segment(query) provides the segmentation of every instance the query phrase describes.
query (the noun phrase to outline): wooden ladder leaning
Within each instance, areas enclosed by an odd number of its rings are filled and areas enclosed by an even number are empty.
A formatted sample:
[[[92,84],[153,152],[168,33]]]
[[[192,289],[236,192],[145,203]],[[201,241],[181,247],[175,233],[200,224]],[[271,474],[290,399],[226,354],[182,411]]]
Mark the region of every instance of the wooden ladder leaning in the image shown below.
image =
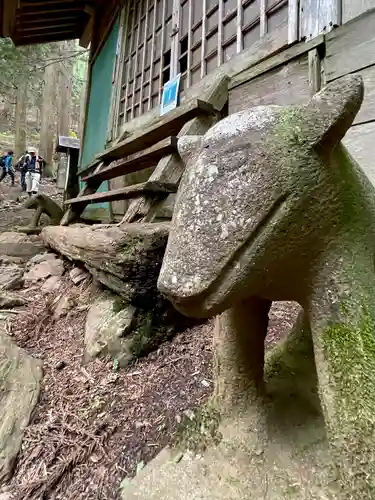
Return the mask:
[[[222,111],[227,101],[228,91],[228,81],[227,77],[220,77],[204,94],[205,100],[195,98],[187,100],[180,106],[144,129],[137,129],[134,133],[111,148],[106,150],[98,156],[95,162],[86,169],[86,176],[81,178],[86,184],[77,197],[63,202],[68,208],[61,221],[61,225],[68,225],[78,219],[88,204],[121,200],[132,200],[121,222],[126,223],[137,221],[151,222],[161,205],[170,194],[176,192],[183,172],[184,166],[177,152],[177,140],[183,135],[200,135],[205,133],[212,125],[220,119]],[[111,190],[106,192],[97,192],[102,182],[108,180],[142,170],[157,165],[148,181],[118,189]]]

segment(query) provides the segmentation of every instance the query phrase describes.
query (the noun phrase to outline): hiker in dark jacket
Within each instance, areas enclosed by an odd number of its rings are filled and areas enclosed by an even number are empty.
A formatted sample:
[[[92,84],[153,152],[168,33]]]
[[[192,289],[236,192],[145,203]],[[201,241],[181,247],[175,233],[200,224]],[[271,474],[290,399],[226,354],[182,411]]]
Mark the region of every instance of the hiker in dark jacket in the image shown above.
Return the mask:
[[[20,183],[23,191],[26,191],[26,183],[25,178],[27,170],[27,165],[31,158],[31,156],[28,151],[27,149],[24,154],[19,158],[15,166],[15,168],[19,170],[21,175]]]
[[[13,157],[14,153],[11,149],[1,158],[2,173],[0,177],[0,183],[8,174],[11,178],[12,184],[10,185],[14,186],[15,184],[15,174],[13,166]]]

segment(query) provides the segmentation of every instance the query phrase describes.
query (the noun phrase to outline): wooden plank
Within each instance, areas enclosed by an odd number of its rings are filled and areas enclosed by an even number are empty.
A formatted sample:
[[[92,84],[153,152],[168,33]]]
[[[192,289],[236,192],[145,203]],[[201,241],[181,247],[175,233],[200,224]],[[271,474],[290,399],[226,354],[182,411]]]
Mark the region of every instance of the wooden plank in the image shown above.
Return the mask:
[[[121,41],[120,52],[118,57],[117,72],[115,79],[115,91],[114,114],[112,125],[112,138],[116,140],[118,133],[118,129],[120,109],[120,104],[122,96],[122,85],[125,67],[126,47],[128,38],[129,22],[130,2],[127,2],[126,9],[124,6],[121,13],[120,21],[121,33]]]
[[[159,54],[160,60],[159,81],[159,105],[161,102],[162,91],[163,73],[163,69],[164,65],[163,60],[165,33],[166,16],[167,0],[162,0],[163,4],[162,9],[162,24],[161,33],[160,52],[160,56]]]
[[[84,173],[89,172],[87,171],[93,170],[101,163],[100,160],[96,159],[86,166],[83,167],[77,171],[77,175],[80,176]]]
[[[293,43],[299,40],[299,0],[289,0],[288,5],[288,43]]]
[[[375,65],[355,73],[353,74],[358,74],[362,76],[364,84],[364,99],[361,107],[359,112],[355,118],[353,124],[357,125],[371,121],[375,120]]]
[[[300,35],[301,39],[310,40],[322,33],[326,33],[330,31],[341,24],[341,0],[300,0]]]
[[[131,59],[132,55],[131,54],[131,50],[133,46],[135,29],[136,22],[135,9],[135,0],[132,0],[133,4],[132,19],[132,25],[130,33],[131,34],[130,38],[129,45],[126,50],[128,59],[126,71],[126,77],[124,83],[125,87],[124,92],[124,106],[123,110],[124,114],[124,122],[128,121],[127,120],[127,114],[128,102],[130,87],[129,78],[130,80]],[[122,82],[119,84],[122,85]]]
[[[157,4],[158,4],[157,0],[154,0],[154,4],[153,11],[154,15],[153,19],[152,30],[151,52],[150,59],[150,73],[149,82],[148,103],[148,109],[149,111],[152,107],[152,85],[154,62],[154,54],[155,40],[156,24],[157,14],[156,16]]]
[[[224,0],[219,0],[218,13],[218,36],[217,51],[218,55],[217,58],[217,66],[221,66],[223,62],[223,29],[224,7]]]
[[[102,181],[129,174],[153,166],[164,156],[177,151],[177,137],[172,136],[142,151],[136,153],[113,165],[112,164],[96,173],[83,178],[82,180],[89,183],[93,180],[100,180]]]
[[[145,130],[138,130],[135,134],[99,155],[98,158],[107,164],[114,160],[137,152],[145,148],[153,145],[159,141],[169,136],[175,135],[187,121],[197,116],[204,114],[215,114],[215,110],[213,106],[205,102],[198,99],[193,99],[182,106],[180,106],[166,115],[160,120]]]
[[[75,205],[101,203],[107,201],[125,200],[137,197],[143,194],[147,194],[156,196],[160,195],[164,196],[169,193],[175,193],[178,187],[176,184],[151,181],[146,181],[146,182],[106,192],[95,193],[70,199],[65,201],[63,205]]]
[[[133,83],[132,98],[131,115],[131,119],[134,118],[135,100],[136,89],[137,71],[139,53],[140,49],[139,50],[140,36],[141,22],[142,8],[142,4],[144,0],[139,0],[139,6],[138,4],[139,13],[138,11],[137,32],[135,46],[135,58],[133,74]],[[140,94],[140,104],[142,99]],[[126,114],[126,109],[124,111]],[[142,95],[142,90],[141,93]]]
[[[354,72],[375,64],[375,28],[375,8],[374,10],[364,14],[327,35],[326,40],[326,76],[328,82],[350,73]]]
[[[187,59],[187,87],[188,89],[191,85],[191,81],[192,53],[192,36],[193,14],[193,0],[188,0],[188,35],[187,33],[188,38]],[[224,0],[218,0],[222,2]]]
[[[258,64],[253,66],[246,70],[234,76],[231,80],[229,87],[230,90],[247,82],[271,70],[283,65],[288,62],[299,57],[307,52],[324,44],[324,35],[321,35],[310,41],[303,44],[303,42],[293,46],[279,53],[274,56],[264,60]]]
[[[263,105],[280,105],[305,104],[310,98],[310,94],[308,62],[307,53],[299,59],[296,59],[281,67],[260,76],[253,80],[231,90],[229,98],[229,114],[234,113],[254,106]]]
[[[167,182],[179,183],[185,166],[179,155],[173,154],[165,157],[160,160],[156,168],[149,178],[150,181]],[[143,196],[138,199],[132,200],[126,213],[121,223],[133,222],[141,216],[143,221],[153,221],[160,206],[158,200]],[[201,135],[207,131],[220,117],[203,116],[197,117],[191,120],[184,125],[181,130],[178,137],[186,135]]]
[[[375,8],[375,0],[342,0],[342,23],[344,24],[348,22],[356,17],[369,10]]]
[[[266,6],[267,0],[260,0],[260,37],[264,37],[267,32],[267,25]]]
[[[84,210],[87,204],[83,204],[77,208],[69,207],[65,213],[60,223],[60,225],[66,226],[78,219]],[[77,197],[85,196],[96,192],[99,187],[100,187],[101,181],[97,181],[92,183],[91,185],[87,185],[82,188]],[[99,171],[99,169],[104,165],[101,163],[97,166],[95,171]]]
[[[374,159],[375,129],[375,121],[361,125],[351,127],[345,136],[343,142],[350,153],[359,164],[375,187],[375,164]]]
[[[201,68],[200,73],[202,79],[206,74],[206,43],[207,21],[207,0],[202,0],[202,23],[201,46]]]
[[[319,91],[321,87],[321,61],[318,49],[314,49],[308,52],[308,66],[309,76],[310,96],[312,97],[315,93]]]
[[[236,50],[237,54],[241,53],[243,50],[243,34],[242,30],[243,24],[243,13],[242,0],[237,0],[237,8],[236,29]]]

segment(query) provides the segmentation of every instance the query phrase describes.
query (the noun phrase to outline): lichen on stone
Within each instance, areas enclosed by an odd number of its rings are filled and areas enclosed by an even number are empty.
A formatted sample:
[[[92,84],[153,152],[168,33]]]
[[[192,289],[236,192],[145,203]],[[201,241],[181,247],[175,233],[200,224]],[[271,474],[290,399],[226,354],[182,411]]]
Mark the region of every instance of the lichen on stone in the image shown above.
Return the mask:
[[[217,446],[223,437],[219,431],[219,427],[221,419],[219,411],[211,405],[208,405],[198,410],[193,416],[185,416],[180,425],[177,433],[172,444],[173,447],[177,449],[188,450],[196,454],[203,453],[208,446]]]

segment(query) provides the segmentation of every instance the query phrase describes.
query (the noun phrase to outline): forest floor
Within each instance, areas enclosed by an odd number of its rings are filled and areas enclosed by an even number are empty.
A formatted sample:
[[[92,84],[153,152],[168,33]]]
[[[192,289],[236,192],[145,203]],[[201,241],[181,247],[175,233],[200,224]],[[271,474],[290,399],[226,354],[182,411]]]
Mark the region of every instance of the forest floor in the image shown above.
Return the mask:
[[[73,285],[66,271],[53,291],[44,292],[38,283],[18,292],[33,300],[27,307],[21,308],[8,327],[8,332],[16,343],[32,355],[43,361],[44,373],[42,395],[30,425],[26,428],[21,452],[18,459],[13,479],[0,493],[6,492],[10,500],[118,500],[121,480],[132,475],[159,452],[174,436],[182,419],[207,400],[212,391],[212,348],[213,320],[183,332],[154,352],[118,372],[109,359],[101,359],[87,364],[83,363],[85,321],[94,286],[89,279],[77,286]],[[16,200],[16,189],[1,183],[0,232],[13,230],[15,225],[25,225],[30,217],[30,211],[26,210]],[[268,346],[284,337],[295,320],[299,307],[290,303],[278,303],[272,308],[267,342]],[[74,297],[75,307],[59,318],[53,316],[53,306],[63,296]],[[51,195],[58,201],[59,195],[53,184],[46,181],[40,190]],[[67,271],[71,264],[66,263]]]

